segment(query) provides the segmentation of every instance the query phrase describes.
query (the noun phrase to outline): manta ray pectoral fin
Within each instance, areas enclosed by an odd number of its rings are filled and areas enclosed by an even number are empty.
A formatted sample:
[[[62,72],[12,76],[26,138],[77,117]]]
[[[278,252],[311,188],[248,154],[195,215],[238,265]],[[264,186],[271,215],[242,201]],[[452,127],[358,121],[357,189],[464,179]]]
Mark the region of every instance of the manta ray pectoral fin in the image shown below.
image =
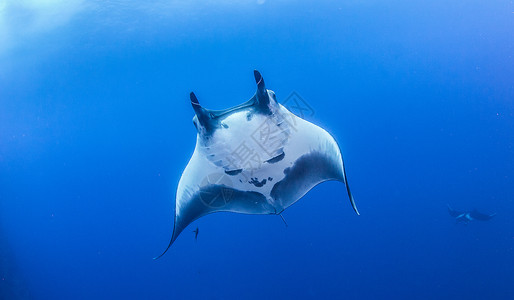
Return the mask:
[[[497,214],[490,214],[492,215],[481,213],[475,209],[474,210],[469,213],[469,214],[471,218],[476,220],[485,221],[489,220]]]
[[[448,204],[447,205],[448,211],[450,215],[451,216],[456,218],[462,215],[463,215],[463,213],[455,210]]]

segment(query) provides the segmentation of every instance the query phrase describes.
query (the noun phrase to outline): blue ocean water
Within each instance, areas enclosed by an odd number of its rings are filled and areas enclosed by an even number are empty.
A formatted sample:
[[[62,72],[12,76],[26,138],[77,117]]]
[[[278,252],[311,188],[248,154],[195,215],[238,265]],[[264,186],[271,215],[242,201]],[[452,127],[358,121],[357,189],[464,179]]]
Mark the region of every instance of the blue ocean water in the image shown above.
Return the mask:
[[[152,1],[155,3],[113,1],[0,0],[0,299],[403,299],[514,299],[514,7],[512,1],[263,1]],[[217,213],[199,219],[186,229],[163,258],[151,260],[166,248],[173,228],[174,194],[182,172],[194,149],[196,136],[188,94],[193,90],[206,108],[225,109],[248,100],[256,90],[252,70],[258,69],[281,103],[295,91],[314,111],[304,118],[327,129],[342,147],[349,183],[362,216],[353,213],[343,183],[324,182],[283,213],[288,227],[276,216]],[[476,210],[497,214],[491,221],[457,225],[447,212],[446,204],[460,210]],[[200,229],[197,242],[192,230]]]

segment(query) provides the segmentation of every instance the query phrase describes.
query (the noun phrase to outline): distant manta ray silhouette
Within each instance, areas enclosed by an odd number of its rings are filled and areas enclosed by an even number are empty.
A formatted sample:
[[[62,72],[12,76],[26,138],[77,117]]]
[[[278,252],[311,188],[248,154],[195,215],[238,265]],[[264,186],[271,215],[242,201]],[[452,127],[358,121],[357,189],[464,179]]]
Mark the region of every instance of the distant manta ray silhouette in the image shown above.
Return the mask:
[[[344,182],[353,209],[359,214],[348,184],[341,151],[334,138],[325,130],[296,116],[278,102],[273,91],[266,89],[264,81],[260,73],[255,70],[254,75],[258,90],[251,99],[244,103],[228,109],[217,111],[203,108],[194,93],[189,94],[195,114],[193,121],[198,133],[195,150],[179,181],[176,196],[174,226],[171,239],[165,251],[155,259],[164,255],[183,230],[195,220],[210,213],[223,211],[247,214],[280,214],[318,184],[330,180]]]
[[[450,215],[450,216],[454,217],[456,221],[456,223],[461,223],[468,224],[469,222],[474,220],[487,221],[494,217],[496,213],[490,215],[481,213],[475,209],[471,211],[465,212],[457,211],[453,209],[447,203],[448,211]]]

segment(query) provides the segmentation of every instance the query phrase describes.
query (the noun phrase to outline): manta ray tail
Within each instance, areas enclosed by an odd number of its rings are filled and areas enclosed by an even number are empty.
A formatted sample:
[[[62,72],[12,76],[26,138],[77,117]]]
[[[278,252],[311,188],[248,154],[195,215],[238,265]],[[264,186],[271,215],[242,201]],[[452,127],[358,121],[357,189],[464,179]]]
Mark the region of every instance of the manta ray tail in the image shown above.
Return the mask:
[[[284,223],[287,228],[288,226],[288,225],[285,219],[282,214],[279,214],[279,215]]]

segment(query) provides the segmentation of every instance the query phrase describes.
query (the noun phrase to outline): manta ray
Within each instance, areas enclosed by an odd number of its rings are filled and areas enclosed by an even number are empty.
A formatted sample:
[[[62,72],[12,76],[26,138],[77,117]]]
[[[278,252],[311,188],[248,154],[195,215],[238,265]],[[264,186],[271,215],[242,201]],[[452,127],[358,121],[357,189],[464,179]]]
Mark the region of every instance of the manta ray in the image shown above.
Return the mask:
[[[467,212],[463,212],[457,211],[453,209],[448,205],[447,205],[450,216],[454,217],[456,221],[456,223],[463,223],[467,225],[469,222],[474,220],[487,221],[494,217],[496,215],[495,213],[490,215],[488,214],[481,213],[475,209],[471,211]]]
[[[233,212],[247,214],[274,214],[278,215],[301,198],[315,186],[323,182],[333,180],[344,183],[351,204],[355,212],[359,214],[348,184],[342,155],[339,147],[334,138],[325,130],[295,115],[278,102],[273,91],[266,89],[263,77],[256,69],[254,75],[257,86],[257,90],[252,98],[244,103],[224,110],[212,110],[202,107],[194,93],[190,93],[190,99],[194,112],[193,123],[197,130],[196,146],[189,162],[183,172],[176,191],[174,226],[171,239],[165,251],[155,259],[163,256],[184,229],[191,223],[201,217],[214,212]]]

